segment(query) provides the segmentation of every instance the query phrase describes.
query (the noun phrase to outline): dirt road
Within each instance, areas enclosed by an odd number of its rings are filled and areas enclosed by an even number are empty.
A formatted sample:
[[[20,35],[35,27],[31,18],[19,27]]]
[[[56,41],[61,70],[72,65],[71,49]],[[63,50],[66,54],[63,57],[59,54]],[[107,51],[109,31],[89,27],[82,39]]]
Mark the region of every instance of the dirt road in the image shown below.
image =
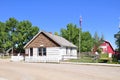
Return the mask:
[[[99,66],[81,65],[65,64],[58,64],[42,63],[32,63],[16,62],[8,62],[10,61],[4,62],[0,61],[0,80],[120,80],[120,67],[113,67]]]

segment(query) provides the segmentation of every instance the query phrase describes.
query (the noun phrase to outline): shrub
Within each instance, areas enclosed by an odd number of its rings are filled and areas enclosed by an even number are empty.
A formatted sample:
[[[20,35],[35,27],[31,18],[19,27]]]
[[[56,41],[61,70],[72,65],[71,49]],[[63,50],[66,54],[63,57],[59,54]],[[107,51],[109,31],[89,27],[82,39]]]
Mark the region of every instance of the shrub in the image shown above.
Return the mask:
[[[108,53],[102,53],[104,54],[100,54],[100,58],[99,61],[101,64],[101,62],[105,63],[109,61],[109,57]]]
[[[102,53],[104,54],[100,54],[100,59],[108,59],[109,57],[108,53]]]

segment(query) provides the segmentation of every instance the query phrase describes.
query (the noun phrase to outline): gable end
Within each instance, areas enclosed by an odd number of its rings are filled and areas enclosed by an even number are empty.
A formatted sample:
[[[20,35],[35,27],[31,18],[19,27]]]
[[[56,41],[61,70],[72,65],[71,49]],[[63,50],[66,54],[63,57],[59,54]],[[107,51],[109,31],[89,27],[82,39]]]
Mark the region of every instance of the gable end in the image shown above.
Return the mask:
[[[30,48],[31,47],[35,48],[40,47],[59,47],[60,45],[56,43],[56,42],[51,39],[46,35],[42,32],[40,33],[24,48]]]

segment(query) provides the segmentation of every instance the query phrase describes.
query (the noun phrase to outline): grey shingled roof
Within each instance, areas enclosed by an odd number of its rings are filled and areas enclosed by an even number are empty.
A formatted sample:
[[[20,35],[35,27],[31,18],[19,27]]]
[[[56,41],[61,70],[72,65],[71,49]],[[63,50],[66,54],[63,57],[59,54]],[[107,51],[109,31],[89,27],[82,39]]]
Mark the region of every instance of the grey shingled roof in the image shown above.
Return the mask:
[[[50,38],[61,46],[70,47],[77,47],[74,45],[70,42],[64,38],[60,36],[54,35],[47,32],[42,32],[45,34]]]
[[[50,33],[43,31],[40,32],[34,36],[33,39],[30,40],[24,47],[24,48],[33,40],[34,40],[34,38],[35,38],[41,33],[43,33],[47,36],[58,44],[62,47],[71,47],[78,48],[76,46],[64,38],[60,36],[54,35]]]

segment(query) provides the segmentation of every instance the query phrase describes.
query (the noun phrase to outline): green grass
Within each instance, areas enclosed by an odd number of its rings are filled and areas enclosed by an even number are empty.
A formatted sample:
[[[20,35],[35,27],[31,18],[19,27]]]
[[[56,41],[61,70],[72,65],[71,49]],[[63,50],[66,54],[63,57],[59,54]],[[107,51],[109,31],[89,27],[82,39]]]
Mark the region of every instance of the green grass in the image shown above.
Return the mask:
[[[100,54],[99,63],[112,63],[112,58],[109,58],[108,53],[103,53],[105,54]]]
[[[10,59],[12,57],[8,56],[0,56],[0,59]]]
[[[82,57],[79,59],[72,59],[66,61],[68,62],[75,62],[88,63],[93,63],[94,62],[92,58],[90,57],[84,56],[86,57]]]
[[[109,57],[107,53],[103,53],[105,54],[100,54],[100,59],[108,59]]]
[[[74,59],[66,60],[66,62],[74,62],[87,63],[102,63],[115,64],[120,64],[120,62],[112,60],[115,58],[110,58],[109,59],[108,54],[100,54],[100,57],[98,59],[94,60],[94,56],[84,55],[82,55],[80,59]]]

